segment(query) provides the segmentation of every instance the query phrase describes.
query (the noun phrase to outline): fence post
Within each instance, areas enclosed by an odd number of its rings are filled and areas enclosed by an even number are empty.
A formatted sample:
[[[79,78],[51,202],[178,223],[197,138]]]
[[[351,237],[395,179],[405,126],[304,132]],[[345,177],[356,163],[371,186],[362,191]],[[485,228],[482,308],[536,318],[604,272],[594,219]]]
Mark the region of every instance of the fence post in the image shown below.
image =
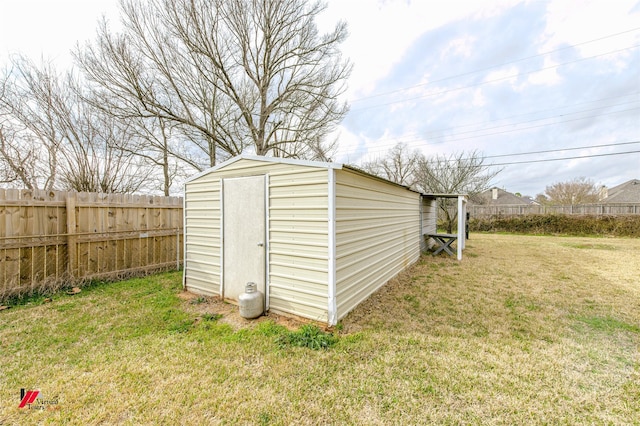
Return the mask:
[[[67,271],[72,279],[74,278],[77,270],[77,240],[76,217],[76,212],[75,212],[77,196],[76,192],[68,192],[66,198],[67,226],[67,250],[68,256]]]

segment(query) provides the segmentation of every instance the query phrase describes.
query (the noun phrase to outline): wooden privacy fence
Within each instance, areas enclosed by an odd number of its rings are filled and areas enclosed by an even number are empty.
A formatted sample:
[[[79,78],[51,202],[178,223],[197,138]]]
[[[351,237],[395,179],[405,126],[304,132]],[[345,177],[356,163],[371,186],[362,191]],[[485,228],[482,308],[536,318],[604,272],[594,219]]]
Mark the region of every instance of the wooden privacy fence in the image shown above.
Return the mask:
[[[0,300],[6,297],[46,290],[53,290],[77,281],[97,278],[141,274],[159,270],[179,268],[183,257],[183,233],[182,198],[136,195],[63,192],[55,191],[0,189]]]
[[[496,216],[506,217],[533,214],[556,214],[600,216],[605,215],[617,216],[622,215],[640,215],[640,203],[622,204],[612,204],[591,204],[556,206],[532,205],[497,205],[493,206],[473,205],[468,205],[468,211],[472,217],[477,218]]]

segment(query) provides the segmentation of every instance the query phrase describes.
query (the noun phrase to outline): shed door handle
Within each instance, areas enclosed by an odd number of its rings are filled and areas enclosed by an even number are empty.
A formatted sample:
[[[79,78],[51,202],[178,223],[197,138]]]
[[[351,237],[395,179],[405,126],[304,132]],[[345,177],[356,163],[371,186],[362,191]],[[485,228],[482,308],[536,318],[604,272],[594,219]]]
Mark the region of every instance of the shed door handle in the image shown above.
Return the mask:
[[[257,245],[257,246],[262,247],[264,246],[264,243],[263,242],[259,242]]]

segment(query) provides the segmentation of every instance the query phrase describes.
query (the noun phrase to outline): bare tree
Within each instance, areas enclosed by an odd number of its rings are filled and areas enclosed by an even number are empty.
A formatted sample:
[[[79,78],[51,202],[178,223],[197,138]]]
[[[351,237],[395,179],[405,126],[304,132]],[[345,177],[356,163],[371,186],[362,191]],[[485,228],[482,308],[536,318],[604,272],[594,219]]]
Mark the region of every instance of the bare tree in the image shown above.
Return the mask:
[[[87,76],[98,88],[100,104],[121,117],[159,118],[180,129],[191,147],[171,146],[171,153],[197,169],[216,164],[219,156],[229,157],[250,149],[261,155],[327,159],[331,148],[324,140],[346,113],[347,107],[337,101],[350,71],[350,65],[341,59],[338,46],[346,36],[346,25],[340,22],[330,34],[319,35],[314,19],[326,7],[319,2],[309,3],[304,0],[152,0],[144,3],[132,0],[121,0],[123,30],[122,34],[112,34],[104,21],[100,27],[96,43],[76,52],[76,59]]]
[[[448,156],[439,155],[429,158],[422,158],[419,163],[416,174],[417,182],[416,186],[425,193],[460,194],[466,194],[473,196],[488,189],[491,181],[502,169],[496,169],[490,170],[488,165],[484,163],[484,157],[476,151],[468,153],[462,152]],[[447,232],[451,233],[457,218],[457,209],[452,208],[451,199],[441,198],[439,202],[439,208],[444,213]]]
[[[0,123],[0,183],[5,184],[18,184],[32,190],[37,183],[32,173],[36,168],[34,154],[35,149],[28,147],[24,144],[20,147],[15,144],[15,134],[13,129],[9,127],[8,122]]]
[[[564,182],[558,182],[546,187],[545,192],[549,204],[564,205],[568,205],[592,203],[598,202],[599,198],[598,190],[593,182],[584,177],[580,177]]]
[[[542,205],[548,204],[549,202],[549,200],[547,196],[543,194],[540,193],[535,196],[535,201]]]
[[[418,166],[423,159],[422,154],[416,150],[410,152],[405,143],[397,143],[389,152],[385,157],[366,163],[362,165],[363,169],[368,172],[405,186],[413,187],[417,182],[416,174]]]
[[[147,185],[149,169],[143,162],[139,161],[140,157],[119,147],[130,146],[135,135],[130,125],[84,102],[77,82],[70,81],[66,84],[78,95],[72,109],[64,109],[60,110],[61,121],[60,126],[65,136],[64,144],[61,152],[65,161],[61,164],[60,181],[64,188],[79,191],[109,193],[132,193],[144,189],[150,189]]]
[[[149,127],[146,133],[153,134],[153,128],[159,120],[183,127],[181,140],[192,146],[166,147],[171,154],[199,171],[215,163],[221,146],[233,152],[242,150],[231,140],[227,141],[220,132],[220,123],[228,123],[230,115],[226,113],[217,95],[218,91],[215,85],[198,73],[198,68],[192,67],[183,50],[170,35],[162,32],[162,21],[148,5],[136,2],[122,3],[123,21],[125,25],[125,34],[111,34],[105,21],[100,23],[96,44],[87,46],[76,54],[77,61],[87,77],[94,85],[91,102],[106,112],[125,120],[139,120]],[[156,146],[151,138],[149,148]]]
[[[141,162],[149,164],[153,168],[161,170],[161,175],[157,177],[153,174],[147,178],[158,180],[158,185],[152,185],[161,187],[165,196],[169,196],[174,182],[177,178],[187,178],[195,170],[183,161],[178,160],[181,155],[174,155],[176,147],[180,145],[176,141],[184,137],[181,133],[169,125],[163,118],[133,118],[127,121],[131,126],[133,138],[119,148],[122,150],[138,157]]]
[[[58,97],[57,77],[51,66],[46,63],[39,67],[35,66],[33,62],[22,56],[13,56],[11,60],[11,67],[7,69],[3,81],[0,102],[0,115],[2,115],[2,145],[0,154],[16,181],[30,189],[41,188],[48,190],[55,186],[58,173],[58,158],[62,138],[55,121],[56,103],[60,101]]]
[[[11,121],[11,109],[7,107],[6,99],[9,73],[5,75],[0,75],[0,184],[12,184],[18,182],[27,189],[34,189],[34,181],[31,175],[31,171],[34,170],[33,159],[33,151],[23,146],[22,149],[15,145],[15,135],[16,131],[14,127],[15,123]]]
[[[65,77],[58,75],[53,67],[46,63],[40,66],[23,57],[13,57],[11,70],[7,75],[0,103],[2,135],[0,139],[0,155],[18,180],[28,188],[58,188],[97,192],[132,192],[144,186],[146,170],[139,170],[134,156],[117,148],[133,137],[126,124],[85,102],[80,82],[70,74]]]

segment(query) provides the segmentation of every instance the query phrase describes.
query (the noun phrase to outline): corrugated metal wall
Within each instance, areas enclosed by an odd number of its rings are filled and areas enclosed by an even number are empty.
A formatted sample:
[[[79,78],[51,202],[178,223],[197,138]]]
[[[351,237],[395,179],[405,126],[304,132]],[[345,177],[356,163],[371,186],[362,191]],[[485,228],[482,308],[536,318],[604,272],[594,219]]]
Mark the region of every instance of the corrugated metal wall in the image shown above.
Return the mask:
[[[375,179],[348,169],[336,170],[336,300],[339,320],[377,289],[404,269],[418,260],[420,253],[421,226],[420,211],[420,195],[405,188]]]
[[[328,174],[326,168],[283,163],[240,159],[219,169],[202,175],[187,183],[185,187],[185,285],[191,291],[203,294],[220,294],[220,261],[221,243],[220,238],[221,178],[268,175],[268,240],[267,267],[270,309],[294,314],[320,321],[327,321],[328,265]]]
[[[184,279],[188,290],[205,295],[220,295],[221,259],[220,255],[221,247],[220,231],[221,221],[221,204],[220,179],[211,175],[205,175],[185,185],[184,204],[184,229],[185,251],[184,258],[185,264]]]
[[[437,203],[435,197],[423,196],[421,197],[422,209],[422,223],[421,228],[422,235],[429,234],[435,234],[437,230]],[[430,249],[433,244],[433,240],[422,237],[421,240],[421,250],[424,251]]]
[[[274,170],[269,172],[270,203],[269,208],[269,260],[270,309],[294,314],[320,321],[327,321],[328,304],[327,300],[329,275],[328,260],[329,242],[328,229],[328,174],[325,168],[298,167],[286,171]]]

